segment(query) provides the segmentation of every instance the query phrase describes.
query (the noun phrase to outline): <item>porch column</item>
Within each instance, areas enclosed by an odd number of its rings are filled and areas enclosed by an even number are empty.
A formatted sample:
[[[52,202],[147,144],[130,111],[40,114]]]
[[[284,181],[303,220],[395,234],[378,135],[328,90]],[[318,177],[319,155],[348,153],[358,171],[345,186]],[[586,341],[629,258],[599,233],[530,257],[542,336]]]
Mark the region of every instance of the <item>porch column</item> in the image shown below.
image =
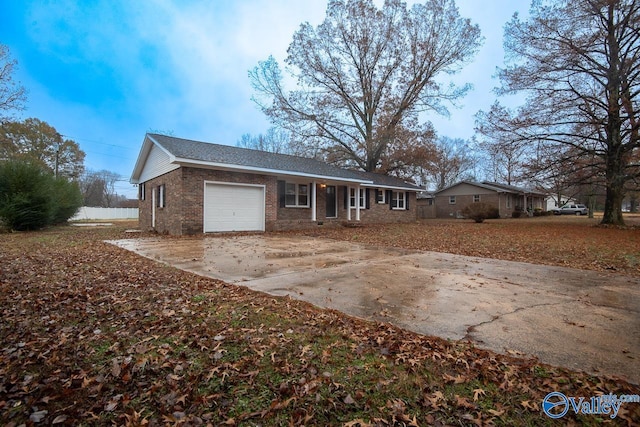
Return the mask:
[[[316,222],[317,218],[316,207],[316,198],[317,194],[316,189],[316,181],[314,180],[312,184],[311,193],[311,208],[312,214],[311,218],[312,222]]]
[[[360,186],[359,183],[356,187],[355,191],[356,213],[356,221],[360,221]]]
[[[530,213],[528,209],[527,202],[527,197],[526,193],[523,193],[524,205],[524,207],[523,207],[528,217],[530,214]]]
[[[347,217],[347,221],[351,221],[351,212],[350,201],[351,187],[347,186],[346,189],[347,194],[346,197],[346,201]]]

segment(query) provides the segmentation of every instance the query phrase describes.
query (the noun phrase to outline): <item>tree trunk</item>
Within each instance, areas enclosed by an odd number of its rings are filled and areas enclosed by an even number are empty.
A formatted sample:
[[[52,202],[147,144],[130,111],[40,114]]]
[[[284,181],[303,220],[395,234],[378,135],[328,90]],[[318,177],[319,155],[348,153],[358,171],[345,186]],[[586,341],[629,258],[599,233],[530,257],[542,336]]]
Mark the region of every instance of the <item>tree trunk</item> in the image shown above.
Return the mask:
[[[607,184],[604,212],[603,218],[600,224],[617,225],[624,225],[622,213],[622,204],[624,197],[624,172],[622,166],[622,159],[617,158],[612,152],[607,161],[606,168]]]
[[[617,191],[612,187],[607,188],[605,203],[605,209],[603,218],[600,224],[620,225],[624,225],[624,221],[622,216],[621,205],[623,197],[622,191]]]
[[[620,101],[621,82],[620,75],[620,57],[618,41],[616,37],[615,26],[613,22],[615,9],[614,3],[610,3],[608,9],[608,31],[607,42],[610,58],[607,76],[607,86],[608,114],[606,128],[607,150],[605,158],[606,166],[606,181],[607,185],[604,214],[601,224],[618,225],[624,225],[622,214],[622,204],[624,196],[625,173],[622,148],[621,133],[622,123]]]

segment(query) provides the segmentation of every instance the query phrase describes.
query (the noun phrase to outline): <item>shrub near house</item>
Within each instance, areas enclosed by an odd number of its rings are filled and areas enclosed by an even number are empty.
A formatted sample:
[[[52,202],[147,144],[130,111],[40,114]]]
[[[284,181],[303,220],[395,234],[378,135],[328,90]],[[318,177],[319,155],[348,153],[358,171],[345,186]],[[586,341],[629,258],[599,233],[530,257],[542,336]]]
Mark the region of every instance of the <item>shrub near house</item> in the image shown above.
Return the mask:
[[[0,162],[0,220],[6,227],[16,230],[32,230],[55,224],[66,222],[75,213],[82,203],[82,197],[78,185],[62,177],[55,178],[51,173],[39,166],[31,163],[19,161]]]
[[[473,203],[469,205],[463,209],[462,213],[466,218],[473,219],[477,223],[482,223],[486,219],[496,219],[500,217],[499,214],[498,209],[488,204],[479,202],[480,203]]]

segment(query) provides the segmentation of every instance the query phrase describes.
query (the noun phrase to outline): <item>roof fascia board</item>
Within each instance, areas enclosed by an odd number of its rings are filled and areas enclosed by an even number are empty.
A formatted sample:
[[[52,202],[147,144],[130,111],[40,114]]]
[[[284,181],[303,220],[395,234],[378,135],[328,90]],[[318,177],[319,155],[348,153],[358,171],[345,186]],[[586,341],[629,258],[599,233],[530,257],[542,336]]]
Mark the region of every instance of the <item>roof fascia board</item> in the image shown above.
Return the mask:
[[[144,140],[137,159],[131,176],[129,181],[133,184],[138,184],[140,175],[142,171],[143,166],[146,161],[151,149],[153,142],[149,142],[150,140],[147,134]]]
[[[373,181],[368,180],[352,179],[332,176],[330,175],[321,175],[290,171],[246,166],[231,164],[227,164],[179,158],[174,158],[172,163],[176,163],[182,166],[187,166],[191,165],[198,166],[206,166],[217,169],[237,171],[244,171],[258,173],[263,173],[271,175],[283,175],[319,179],[328,179],[334,181],[359,183],[360,184],[373,184]]]
[[[379,188],[395,190],[404,191],[413,191],[418,192],[425,191],[422,189],[414,188],[397,186],[378,184],[373,183],[369,184],[363,184],[363,187],[372,188]]]

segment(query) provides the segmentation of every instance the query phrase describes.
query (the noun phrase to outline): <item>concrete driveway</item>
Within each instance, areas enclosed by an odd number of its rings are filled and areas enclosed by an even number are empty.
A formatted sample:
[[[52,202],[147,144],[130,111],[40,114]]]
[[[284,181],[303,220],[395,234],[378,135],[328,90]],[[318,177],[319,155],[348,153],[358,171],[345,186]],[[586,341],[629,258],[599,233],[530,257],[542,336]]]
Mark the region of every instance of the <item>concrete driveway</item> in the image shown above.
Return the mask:
[[[419,333],[457,340],[468,339],[477,346],[500,352],[516,352],[536,356],[541,362],[600,374],[621,376],[634,383],[640,383],[640,279],[621,275],[431,252],[422,252],[298,236],[251,235],[232,237],[210,237],[199,239],[167,239],[159,238],[112,241],[111,243],[178,268],[275,295],[286,295],[359,317],[385,321]]]

